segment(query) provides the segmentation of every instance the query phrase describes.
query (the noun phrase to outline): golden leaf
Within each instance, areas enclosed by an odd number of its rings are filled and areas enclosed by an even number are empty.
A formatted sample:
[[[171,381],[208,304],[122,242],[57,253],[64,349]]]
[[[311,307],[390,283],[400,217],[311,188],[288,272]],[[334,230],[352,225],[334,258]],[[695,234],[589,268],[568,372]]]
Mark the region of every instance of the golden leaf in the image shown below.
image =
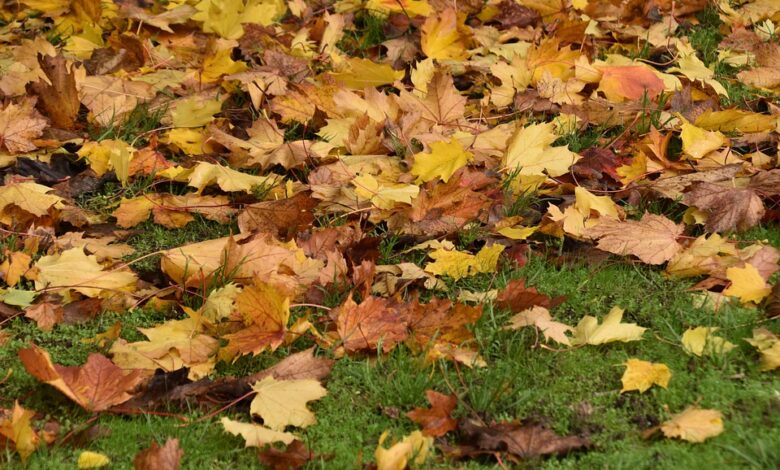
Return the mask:
[[[631,358],[624,363],[626,369],[621,379],[623,386],[620,393],[636,390],[642,393],[647,390],[653,385],[656,384],[666,389],[671,378],[671,372],[666,364],[658,363],[653,363],[637,359]]]
[[[570,343],[575,346],[584,344],[598,345],[616,341],[627,342],[641,340],[644,332],[646,328],[640,327],[633,323],[621,323],[622,317],[624,310],[616,305],[610,311],[604,318],[602,324],[599,325],[598,321],[595,317],[587,315],[581,319],[577,326],[573,329],[574,335]]]
[[[275,431],[283,431],[289,425],[304,428],[316,423],[316,418],[306,405],[309,401],[317,400],[325,396],[327,392],[317,380],[275,380],[271,375],[256,383],[252,387],[257,394],[253,399],[250,406],[251,413],[262,418],[265,425]]]
[[[718,410],[702,409],[694,407],[688,407],[687,409],[668,420],[661,425],[661,429],[665,436],[674,438],[678,438],[690,442],[699,443],[722,433],[724,428],[721,414]]]

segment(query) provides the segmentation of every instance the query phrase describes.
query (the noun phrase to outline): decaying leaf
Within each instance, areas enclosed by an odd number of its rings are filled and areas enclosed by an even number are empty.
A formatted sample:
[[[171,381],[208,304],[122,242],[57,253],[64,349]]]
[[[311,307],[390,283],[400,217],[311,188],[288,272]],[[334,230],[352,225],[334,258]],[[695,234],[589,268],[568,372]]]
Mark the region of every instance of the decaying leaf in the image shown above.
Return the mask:
[[[780,338],[770,331],[764,328],[757,328],[753,330],[753,337],[744,339],[757,349],[761,356],[761,371],[770,371],[780,367]]]
[[[4,440],[10,441],[24,463],[36,449],[40,442],[40,438],[38,434],[32,426],[32,419],[35,414],[32,410],[27,410],[20,406],[16,401],[13,408],[10,413],[0,414],[0,438],[0,444]]]
[[[533,326],[543,333],[546,340],[553,340],[561,344],[570,345],[570,340],[565,333],[575,330],[567,325],[553,320],[549,312],[546,308],[539,306],[534,306],[515,315],[511,318],[505,328],[514,330],[528,326]]]
[[[457,397],[442,394],[433,390],[427,390],[426,395],[427,399],[431,405],[430,409],[416,408],[406,414],[408,418],[422,426],[422,433],[427,436],[437,437],[442,436],[457,428],[457,421],[450,416],[457,403]]]
[[[48,352],[34,345],[29,348],[19,350],[19,357],[28,372],[39,380],[54,387],[85,409],[89,411],[102,411],[125,402],[133,396],[129,393],[143,380],[137,370],[126,371],[118,367],[105,357],[96,353],[90,354],[84,366],[63,366],[52,363]]]
[[[705,227],[711,232],[721,232],[733,230],[746,230],[757,224],[763,216],[765,211],[764,205],[760,197],[751,189],[728,188],[717,184],[702,182],[690,185],[683,198],[683,202],[687,205],[706,211],[708,215]]]
[[[676,224],[664,216],[646,213],[640,221],[621,221],[609,218],[599,219],[599,223],[586,231],[588,235],[598,240],[597,248],[616,254],[623,255],[632,254],[647,264],[661,264],[669,260],[682,248],[676,239],[683,233],[683,227]]]
[[[469,418],[460,423],[461,437],[460,446],[454,449],[453,456],[471,457],[481,455],[488,455],[497,452],[504,452],[522,459],[526,459],[548,455],[565,454],[589,446],[589,439],[578,436],[561,436],[543,425],[531,423],[523,424],[513,422],[489,424],[480,424]]]
[[[150,447],[139,452],[135,457],[133,463],[135,470],[178,470],[180,467],[180,461],[184,452],[179,446],[179,440],[175,438],[169,438],[163,446],[159,446],[157,442],[153,441]]]

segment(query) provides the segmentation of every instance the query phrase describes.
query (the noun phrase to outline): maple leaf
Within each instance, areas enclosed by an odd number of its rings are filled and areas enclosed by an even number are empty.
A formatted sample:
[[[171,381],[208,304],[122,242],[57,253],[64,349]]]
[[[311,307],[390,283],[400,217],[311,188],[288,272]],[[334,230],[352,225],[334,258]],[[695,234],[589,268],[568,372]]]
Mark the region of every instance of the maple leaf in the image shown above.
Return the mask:
[[[734,344],[720,337],[713,335],[720,329],[717,327],[697,327],[690,328],[683,333],[681,340],[684,350],[690,354],[698,356],[724,354],[736,347]]]
[[[664,216],[645,213],[640,221],[621,221],[609,218],[600,218],[598,224],[586,230],[587,235],[598,240],[597,248],[619,255],[626,255],[630,254],[636,256],[642,261],[649,264],[661,264],[669,260],[683,248],[676,239],[683,233],[683,227],[675,223]]]
[[[356,189],[355,193],[362,198],[368,200],[377,207],[381,209],[391,209],[395,207],[397,203],[402,204],[409,204],[416,198],[420,191],[419,186],[407,184],[380,183],[375,177],[369,174],[363,174],[355,177],[352,182]]]
[[[54,326],[62,322],[64,318],[64,309],[58,304],[43,302],[27,308],[25,310],[25,317],[34,320],[39,328],[43,331],[51,331]]]
[[[687,122],[683,122],[680,137],[682,141],[683,152],[695,159],[701,159],[707,154],[721,147],[729,144],[729,140],[723,134],[718,131],[706,131]]]
[[[223,338],[228,340],[228,345],[224,347],[221,353],[225,357],[234,357],[251,353],[255,355],[259,354],[267,349],[274,351],[283,343],[286,333],[290,314],[290,298],[284,295],[270,285],[259,282],[253,285],[245,287],[235,298],[235,308],[242,319],[244,328],[234,333],[224,335]]]
[[[435,142],[430,145],[431,152],[427,153],[421,152],[414,155],[414,163],[411,169],[411,173],[417,177],[417,183],[431,181],[437,178],[441,178],[445,183],[450,179],[455,172],[473,160],[473,154],[465,150],[462,145],[457,139],[453,138],[448,142]]]
[[[74,127],[80,105],[75,78],[72,67],[61,55],[55,56],[42,55],[37,57],[40,66],[48,81],[42,79],[27,86],[39,97],[38,106],[45,112],[54,126],[64,129],[70,129]]]
[[[134,458],[133,463],[135,470],[178,470],[180,467],[180,461],[184,453],[179,444],[179,440],[175,438],[169,438],[162,447],[156,441],[152,441],[151,446],[139,452]]]
[[[423,348],[434,348],[433,356],[439,355],[457,360],[458,354],[469,352],[465,349],[475,340],[474,334],[469,330],[469,326],[477,322],[482,315],[483,311],[481,306],[472,307],[459,303],[454,304],[450,301],[445,299],[436,299],[427,304],[412,303],[407,311],[409,327],[411,331],[410,343]],[[475,355],[472,359],[479,363],[479,358]]]
[[[583,437],[575,436],[560,436],[545,426],[532,423],[525,424],[513,423],[478,424],[471,420],[466,420],[460,424],[461,443],[457,453],[467,456],[476,456],[487,453],[504,452],[526,459],[546,455],[564,454],[589,445],[589,440]]]
[[[666,364],[658,363],[653,363],[633,358],[629,358],[624,364],[626,369],[621,379],[623,386],[620,393],[636,390],[642,393],[647,390],[653,385],[656,384],[666,389],[671,378],[671,372]]]
[[[558,137],[554,132],[554,123],[542,123],[518,128],[509,140],[504,158],[505,167],[511,171],[518,171],[520,175],[546,175],[554,177],[565,174],[574,163],[582,157],[569,150],[567,146],[561,147],[552,147],[551,145]]]
[[[239,435],[245,439],[245,447],[264,447],[268,444],[279,442],[289,444],[295,440],[295,435],[285,432],[275,431],[260,425],[238,422],[223,416],[220,421],[225,431],[235,435]]]
[[[571,340],[566,336],[566,332],[575,330],[569,326],[553,320],[549,312],[546,308],[539,306],[534,307],[524,310],[510,318],[508,324],[503,328],[515,330],[527,326],[534,326],[542,332],[546,340],[552,339],[557,342],[569,346]]]
[[[390,65],[384,64],[378,64],[368,59],[356,58],[347,58],[336,62],[338,72],[331,72],[329,75],[334,78],[336,82],[346,87],[361,90],[367,87],[374,87],[391,84],[398,80],[402,80],[406,74],[403,70],[395,71]]]
[[[389,448],[384,448],[384,443],[388,435],[388,431],[384,431],[379,439],[379,442],[374,454],[377,462],[377,466],[378,470],[401,470],[406,468],[410,458],[415,466],[420,466],[425,462],[433,448],[433,438],[429,436],[425,436],[419,431],[415,431],[404,437],[401,441],[394,444]]]
[[[455,280],[481,273],[486,273],[495,272],[499,257],[505,248],[503,245],[495,244],[481,248],[479,252],[475,255],[465,252],[460,252],[455,250],[438,249],[428,254],[434,261],[426,265],[424,269],[428,272],[439,276],[444,275],[448,276]]]
[[[24,463],[39,445],[40,438],[37,432],[33,429],[31,421],[35,414],[33,410],[26,410],[15,401],[14,406],[9,416],[0,415],[0,436],[12,442],[23,463]]]
[[[689,407],[682,412],[673,416],[672,418],[661,425],[661,429],[665,436],[673,438],[678,438],[690,442],[699,443],[723,433],[723,428],[722,415],[718,410],[702,409],[695,407]]]
[[[272,176],[255,176],[240,172],[226,166],[218,165],[205,162],[200,162],[193,168],[185,171],[177,175],[176,179],[179,180],[183,179],[189,182],[189,186],[197,188],[200,193],[208,186],[214,184],[218,185],[220,189],[227,192],[242,191],[249,193],[257,186],[273,186],[278,182],[279,178]]]
[[[705,211],[707,215],[706,229],[711,232],[720,232],[732,230],[746,230],[757,224],[762,218],[765,212],[764,204],[759,196],[751,189],[742,189],[722,186],[718,184],[703,182],[698,182],[689,186],[683,197],[683,203]]]
[[[441,71],[436,71],[428,84],[424,99],[404,90],[400,94],[399,106],[409,112],[417,112],[421,114],[421,118],[433,124],[443,125],[455,123],[463,119],[467,99],[461,95],[455,87],[451,76]]]
[[[509,282],[503,290],[498,293],[495,301],[495,305],[500,308],[506,308],[516,312],[521,312],[536,306],[543,307],[547,309],[551,309],[565,301],[565,296],[551,298],[546,295],[541,293],[534,287],[525,287],[525,279],[519,279]]]
[[[270,447],[262,451],[258,455],[259,461],[273,470],[295,470],[301,468],[308,462],[314,458],[314,454],[301,441],[296,439],[283,451]]]
[[[31,141],[40,136],[47,125],[47,120],[34,109],[35,100],[24,100],[20,105],[10,103],[0,111],[0,149],[4,148],[11,154],[33,151],[38,147]]]
[[[577,326],[573,329],[574,337],[570,340],[573,346],[586,344],[597,345],[618,341],[625,342],[636,341],[641,340],[643,334],[646,328],[640,327],[633,323],[621,323],[624,310],[616,305],[607,314],[600,325],[595,317],[587,315],[581,319]]]
[[[76,84],[80,101],[90,110],[95,121],[103,126],[110,126],[114,120],[120,120],[128,113],[135,109],[138,104],[150,100],[156,93],[150,84],[142,82],[125,80],[121,78],[106,75],[96,76],[82,76],[86,73],[81,69],[76,69]]]
[[[402,341],[407,337],[406,324],[401,314],[398,304],[394,300],[370,296],[359,304],[356,304],[350,295],[344,303],[330,312],[330,316],[336,323],[338,334],[346,351],[353,352],[364,350],[374,351],[381,345],[383,352],[390,351],[397,343]]]
[[[649,99],[655,99],[665,88],[663,81],[649,67],[638,65],[628,65],[624,66],[618,66],[598,67],[602,73],[598,90],[603,92],[608,100],[614,102],[621,102],[625,100],[640,100],[646,94]]]
[[[288,426],[294,426],[304,428],[316,423],[316,418],[306,405],[309,401],[317,400],[325,396],[327,392],[317,380],[284,380],[278,381],[271,376],[253,384],[252,389],[257,393],[250,405],[250,412],[263,419],[264,425],[275,431],[282,431]]]
[[[137,280],[137,276],[129,270],[121,270],[105,271],[94,255],[86,255],[81,247],[66,250],[56,255],[49,255],[41,257],[34,266],[38,271],[35,283],[37,291],[46,288],[52,289],[75,290],[89,297],[107,296],[114,291],[134,291]]]
[[[724,295],[734,296],[739,298],[742,303],[759,302],[770,294],[771,289],[753,264],[748,263],[743,267],[731,267],[726,269],[726,277],[732,283],[723,292]]]
[[[440,60],[445,59],[460,60],[466,58],[465,38],[462,31],[464,27],[454,8],[448,8],[439,14],[428,16],[421,28],[421,47],[423,52],[427,57]]]
[[[87,411],[102,411],[125,402],[133,396],[129,393],[143,380],[138,370],[127,371],[119,368],[104,356],[94,353],[90,354],[84,366],[64,366],[53,364],[48,353],[37,346],[33,345],[29,348],[19,349],[18,355],[26,370],[39,380],[56,388]]]
[[[29,269],[32,258],[26,253],[19,251],[9,253],[6,253],[6,257],[0,265],[0,274],[8,286],[14,286],[19,283],[22,277]]]
[[[84,451],[79,454],[77,461],[77,467],[80,469],[87,469],[100,468],[109,465],[111,462],[110,458],[104,454],[90,451]]]
[[[453,395],[445,395],[433,390],[426,390],[426,397],[431,405],[430,409],[416,408],[406,414],[409,419],[421,425],[423,434],[427,436],[438,437],[442,436],[451,431],[457,429],[457,420],[451,418],[451,414],[457,403],[457,397]]]
[[[764,328],[757,328],[753,330],[753,337],[744,340],[755,347],[761,355],[760,364],[760,370],[764,371],[768,371],[776,369],[780,366],[780,338],[770,331]]]

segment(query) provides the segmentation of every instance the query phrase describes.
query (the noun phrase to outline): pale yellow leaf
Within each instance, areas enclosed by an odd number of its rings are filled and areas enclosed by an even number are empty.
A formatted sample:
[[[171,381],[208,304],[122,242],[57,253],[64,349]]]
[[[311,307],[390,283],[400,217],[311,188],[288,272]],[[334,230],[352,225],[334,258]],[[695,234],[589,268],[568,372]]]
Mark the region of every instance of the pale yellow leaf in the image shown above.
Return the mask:
[[[225,431],[234,435],[239,435],[245,439],[245,447],[264,447],[268,444],[272,444],[278,442],[289,444],[297,437],[291,433],[275,431],[259,425],[241,422],[232,420],[224,416],[220,421],[223,426]]]
[[[734,344],[720,337],[713,335],[720,329],[716,327],[697,327],[690,328],[683,333],[681,340],[684,350],[690,354],[698,356],[724,354],[736,347]]]
[[[599,325],[597,318],[590,316],[583,317],[574,329],[574,337],[571,341],[571,345],[580,345],[584,344],[597,345],[618,341],[625,342],[636,341],[641,340],[643,334],[646,329],[633,323],[621,323],[622,317],[624,310],[616,305],[610,311],[604,318],[602,323]]]
[[[543,333],[546,340],[553,340],[566,346],[570,346],[570,340],[565,333],[574,330],[569,326],[553,320],[549,312],[546,308],[539,306],[535,306],[518,313],[510,318],[508,324],[503,328],[515,330],[523,327],[534,326]]]
[[[378,470],[402,470],[407,468],[410,458],[415,467],[422,465],[425,462],[433,448],[433,437],[429,436],[424,436],[421,431],[415,431],[403,438],[400,442],[396,443],[389,448],[383,446],[389,432],[385,431],[380,437],[378,446],[375,451],[375,456]]]
[[[505,167],[510,171],[517,171],[521,175],[537,175],[560,176],[568,172],[571,165],[578,161],[581,157],[564,146],[552,147],[551,145],[558,137],[554,131],[554,123],[540,123],[517,129],[513,136],[509,139],[504,160]]]
[[[668,420],[661,425],[661,429],[665,436],[673,438],[678,438],[689,442],[698,443],[702,442],[709,438],[714,437],[722,433],[724,428],[721,414],[718,410],[702,409],[695,407],[688,407],[687,409]]]
[[[255,383],[252,387],[257,394],[253,399],[250,406],[251,413],[262,418],[265,425],[275,431],[283,431],[289,425],[304,428],[316,423],[316,418],[306,405],[309,401],[317,400],[325,396],[327,392],[317,380],[285,380],[277,381],[273,376],[269,376],[260,381]]]

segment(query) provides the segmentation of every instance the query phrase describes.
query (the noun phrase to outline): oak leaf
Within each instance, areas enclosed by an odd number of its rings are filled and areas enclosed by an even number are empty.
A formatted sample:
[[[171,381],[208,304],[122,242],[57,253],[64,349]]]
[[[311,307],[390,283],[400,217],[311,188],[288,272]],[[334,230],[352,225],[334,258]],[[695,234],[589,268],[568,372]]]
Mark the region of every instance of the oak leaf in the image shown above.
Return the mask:
[[[624,256],[630,254],[636,256],[643,262],[656,265],[661,264],[671,259],[682,247],[676,240],[683,232],[683,227],[661,215],[645,213],[640,221],[629,220],[624,221],[608,218],[599,219],[598,224],[586,230],[587,235],[598,240],[597,248],[612,253]]]
[[[702,409],[695,407],[688,407],[687,409],[668,420],[661,425],[661,429],[665,436],[673,438],[679,438],[688,442],[699,443],[716,436],[722,433],[724,428],[721,414],[718,410]]]
[[[48,352],[34,345],[29,348],[20,349],[18,354],[21,361],[28,372],[39,380],[56,388],[87,411],[102,411],[125,402],[133,396],[129,393],[143,380],[138,370],[127,371],[119,368],[104,356],[94,353],[89,355],[86,363],[82,366],[63,366],[52,363]]]
[[[623,364],[627,367],[621,379],[623,386],[620,393],[636,390],[642,393],[650,388],[652,385],[656,384],[666,389],[671,378],[671,372],[666,364],[658,363],[653,363],[633,358],[630,358]]]
[[[275,431],[260,425],[238,422],[223,416],[221,423],[225,431],[234,435],[239,435],[245,439],[245,447],[264,447],[268,444],[279,442],[289,444],[295,440],[295,435],[285,432]]]
[[[553,340],[559,343],[570,346],[570,339],[565,335],[569,331],[575,330],[567,325],[553,320],[549,311],[545,308],[538,305],[518,313],[509,319],[509,323],[503,328],[515,330],[528,326],[533,326],[543,333],[546,340]]]
[[[438,437],[442,436],[451,431],[457,429],[457,420],[451,418],[451,414],[455,408],[458,398],[454,395],[445,395],[433,390],[426,390],[426,397],[432,407],[427,409],[421,408],[416,408],[406,414],[408,418],[422,426],[422,433],[427,436]]]
[[[746,230],[759,223],[765,212],[764,204],[759,196],[751,189],[745,189],[722,186],[718,184],[703,182],[699,182],[689,186],[683,197],[683,203],[705,211],[708,215],[705,227],[709,232],[720,232],[734,230]]]
[[[252,387],[256,394],[250,405],[251,414],[261,417],[265,426],[275,431],[282,431],[288,426],[292,426],[304,428],[316,423],[316,418],[306,405],[309,401],[317,400],[325,396],[327,392],[317,380],[277,380],[270,376],[255,383]]]
[[[600,325],[595,317],[587,315],[581,319],[577,326],[573,329],[574,336],[571,340],[571,344],[575,346],[585,344],[598,345],[617,341],[626,342],[642,340],[642,336],[646,328],[640,327],[633,323],[621,323],[624,310],[616,305],[608,313]]]

